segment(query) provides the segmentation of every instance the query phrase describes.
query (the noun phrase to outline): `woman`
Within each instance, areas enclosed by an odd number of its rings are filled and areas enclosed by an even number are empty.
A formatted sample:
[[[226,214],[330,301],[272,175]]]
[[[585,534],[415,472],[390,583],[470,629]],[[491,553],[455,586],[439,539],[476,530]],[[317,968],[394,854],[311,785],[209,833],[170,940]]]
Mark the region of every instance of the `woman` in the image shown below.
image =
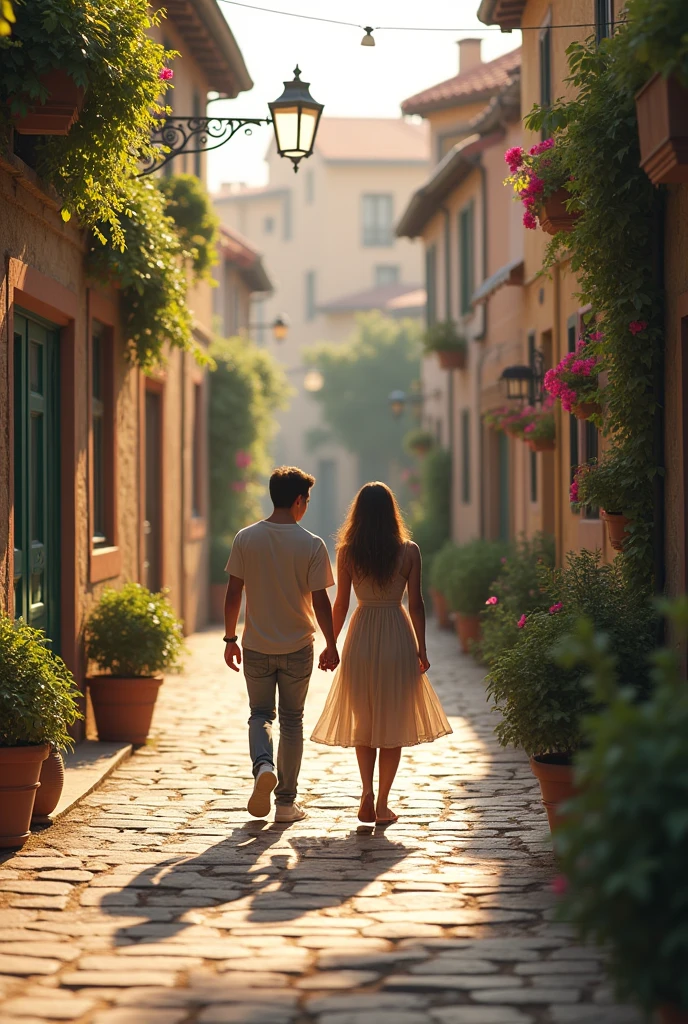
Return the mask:
[[[334,746],[355,747],[362,781],[362,795],[358,817],[361,822],[387,825],[399,820],[387,803],[399,763],[402,747],[432,741],[452,731],[438,699],[425,674],[429,666],[425,641],[425,613],[421,590],[421,555],[417,545],[411,542],[393,493],[383,482],[367,483],[355,497],[339,534],[337,548],[338,591],[333,611],[335,635],[339,636],[348,612],[352,582],[358,600],[328,699],[311,739]],[[377,802],[374,797],[373,777],[378,748],[380,752]],[[408,587],[409,615],[400,603]]]

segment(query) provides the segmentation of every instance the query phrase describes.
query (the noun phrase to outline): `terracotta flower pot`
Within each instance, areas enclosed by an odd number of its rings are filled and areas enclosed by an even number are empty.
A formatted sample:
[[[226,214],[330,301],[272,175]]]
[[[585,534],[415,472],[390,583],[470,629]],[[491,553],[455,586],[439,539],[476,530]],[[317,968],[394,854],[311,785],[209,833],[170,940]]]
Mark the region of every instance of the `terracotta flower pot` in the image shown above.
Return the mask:
[[[593,415],[598,415],[601,411],[601,406],[595,402],[581,402],[572,406],[571,411],[576,418],[580,420],[587,420]]]
[[[59,751],[51,749],[49,754],[42,764],[40,774],[40,786],[36,794],[33,810],[33,817],[42,817],[51,814],[57,805],[61,796],[64,785],[65,775],[65,768],[62,756]]]
[[[464,654],[468,654],[473,643],[478,642],[481,637],[481,623],[479,615],[466,614],[457,612],[455,615],[455,628],[461,644],[461,649]]]
[[[163,681],[163,677],[136,677],[128,678],[103,675],[91,677],[87,679],[92,701],[98,736],[101,741],[128,742],[137,745],[145,743],[149,732],[154,708],[159,688]]]
[[[40,82],[49,93],[45,103],[32,101],[33,109],[24,116],[14,120],[14,130],[21,134],[32,135],[67,135],[79,116],[83,104],[85,89],[77,85],[64,70],[55,69],[41,76]]]
[[[16,848],[22,846],[30,834],[30,824],[36,793],[40,784],[39,780],[42,762],[48,757],[50,749],[49,744],[37,744],[21,747],[0,747],[0,848]]]
[[[604,511],[600,512],[602,519],[606,521],[610,543],[613,549],[619,551],[623,551],[628,537],[626,528],[630,521],[626,516],[622,515],[609,514]]]
[[[224,608],[225,596],[227,587],[225,583],[210,583],[209,606],[209,612],[210,622],[215,623],[224,623]]]
[[[447,350],[437,350],[437,355],[441,369],[446,370],[452,370],[457,369],[462,370],[466,368],[467,358],[466,350],[456,349],[451,349]]]
[[[561,820],[559,809],[560,805],[574,795],[573,770],[573,765],[555,763],[539,757],[530,757],[530,766],[540,785],[542,796],[542,801],[547,813],[550,829],[553,830]]]
[[[665,78],[659,73],[653,76],[635,96],[641,157],[640,166],[655,185],[662,183],[688,183],[688,91],[673,77]]]
[[[554,451],[556,448],[556,441],[553,439],[534,439],[528,438],[526,442],[529,448],[534,452],[539,452]]]
[[[438,590],[431,588],[430,593],[433,608],[433,612],[439,628],[443,629],[447,629],[451,628],[451,622],[449,616],[448,604],[445,596]]]
[[[688,1024],[688,1011],[684,1010],[672,1005],[665,1005],[658,1008],[658,1013],[660,1024]]]
[[[562,187],[556,191],[545,200],[538,213],[538,217],[542,230],[549,234],[553,235],[560,231],[571,231],[575,222],[579,215],[568,211],[565,204],[571,197],[569,191]]]

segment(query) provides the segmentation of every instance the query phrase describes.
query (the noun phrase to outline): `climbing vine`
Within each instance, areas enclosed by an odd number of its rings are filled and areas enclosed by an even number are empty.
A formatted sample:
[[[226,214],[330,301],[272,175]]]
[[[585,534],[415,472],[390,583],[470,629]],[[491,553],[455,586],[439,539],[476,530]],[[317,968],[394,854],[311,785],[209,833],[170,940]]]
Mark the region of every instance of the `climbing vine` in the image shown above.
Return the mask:
[[[158,184],[167,201],[165,211],[174,221],[183,246],[189,252],[194,274],[197,280],[213,281],[211,269],[217,262],[217,245],[219,237],[219,220],[214,212],[207,192],[200,180],[195,175],[181,174],[159,179]]]

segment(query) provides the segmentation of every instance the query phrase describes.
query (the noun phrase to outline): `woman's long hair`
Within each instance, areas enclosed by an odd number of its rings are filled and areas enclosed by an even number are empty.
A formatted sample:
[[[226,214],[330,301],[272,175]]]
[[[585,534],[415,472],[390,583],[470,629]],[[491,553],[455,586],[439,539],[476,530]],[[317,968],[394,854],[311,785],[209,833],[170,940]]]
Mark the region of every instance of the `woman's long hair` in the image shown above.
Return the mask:
[[[390,583],[398,567],[398,560],[401,547],[410,537],[394,494],[388,486],[381,482],[372,482],[364,485],[353,500],[337,537],[337,550],[343,552],[350,571],[360,579],[370,578],[380,588]]]

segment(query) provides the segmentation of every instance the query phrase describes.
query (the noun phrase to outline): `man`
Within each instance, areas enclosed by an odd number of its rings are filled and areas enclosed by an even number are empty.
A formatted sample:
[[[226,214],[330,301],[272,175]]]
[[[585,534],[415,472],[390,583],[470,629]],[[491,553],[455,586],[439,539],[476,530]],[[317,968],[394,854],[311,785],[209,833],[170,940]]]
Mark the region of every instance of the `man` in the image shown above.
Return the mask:
[[[247,810],[256,817],[266,817],[270,810],[271,794],[276,787],[276,822],[294,822],[306,818],[306,813],[296,801],[298,776],[303,752],[303,712],[313,665],[313,638],[317,622],[325,637],[326,646],[319,659],[319,668],[335,670],[339,662],[327,589],[335,584],[325,542],[298,525],[307,511],[314,477],[295,467],[280,467],[273,472],[268,486],[274,507],[273,515],[238,532],[226,568],[229,578],[225,601],[225,661],[230,668],[238,672],[242,659],[236,629],[244,587],[246,591],[245,625],[242,638],[244,670],[250,704],[249,741],[255,786]],[[279,694],[280,739],[275,773],[272,738],[276,688]]]

